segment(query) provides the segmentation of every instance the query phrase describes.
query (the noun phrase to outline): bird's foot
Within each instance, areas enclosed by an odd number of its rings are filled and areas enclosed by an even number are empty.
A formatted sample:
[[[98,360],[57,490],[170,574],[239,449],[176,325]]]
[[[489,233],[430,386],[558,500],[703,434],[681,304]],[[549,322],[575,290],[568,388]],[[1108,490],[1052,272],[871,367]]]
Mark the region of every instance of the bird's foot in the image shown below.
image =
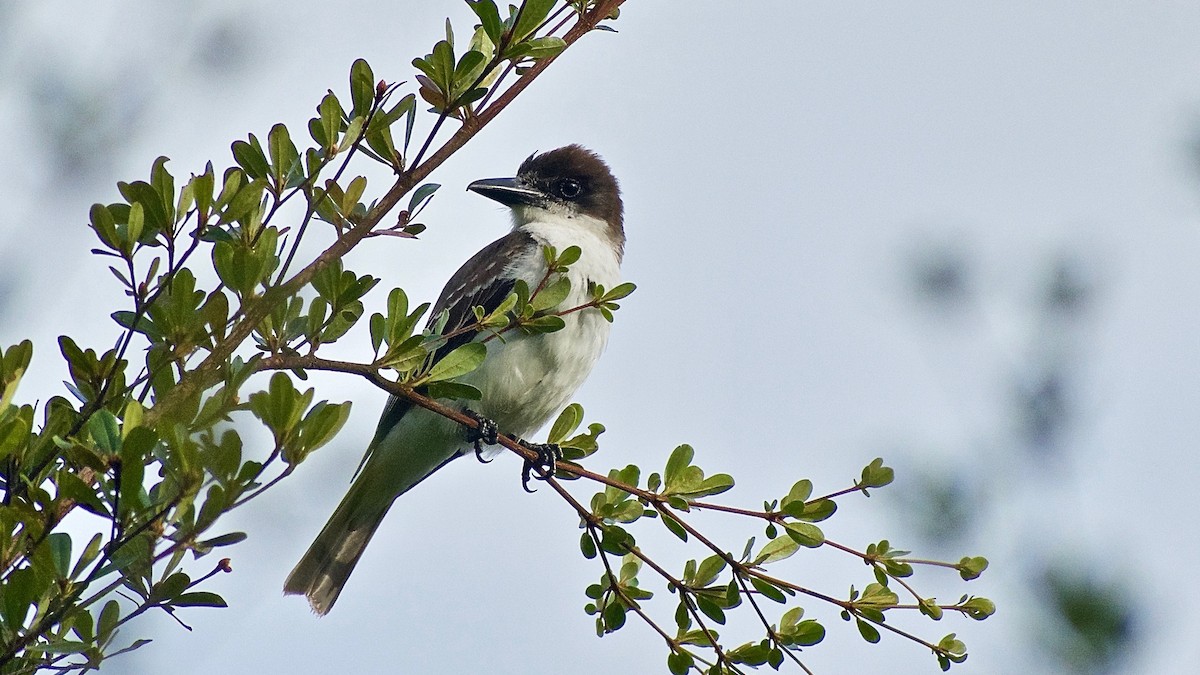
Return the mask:
[[[557,462],[563,458],[562,449],[556,444],[535,444],[522,440],[518,440],[521,445],[537,453],[536,461],[525,459],[522,471],[522,487],[527,493],[536,492],[528,486],[530,480],[534,477],[533,473],[534,469],[541,469],[537,478],[544,480],[553,475],[556,470]]]
[[[498,443],[498,428],[495,422],[469,409],[463,409],[466,415],[477,422],[478,426],[468,431],[468,442],[473,445],[477,459],[482,463],[488,463],[493,460],[483,458],[483,445],[494,445]]]

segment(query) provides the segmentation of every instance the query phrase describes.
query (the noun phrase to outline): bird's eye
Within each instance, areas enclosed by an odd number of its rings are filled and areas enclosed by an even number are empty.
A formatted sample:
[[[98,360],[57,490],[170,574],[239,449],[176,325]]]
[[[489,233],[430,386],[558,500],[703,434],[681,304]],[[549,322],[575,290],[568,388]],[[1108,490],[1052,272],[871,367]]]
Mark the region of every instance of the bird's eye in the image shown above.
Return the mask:
[[[564,198],[569,199],[573,199],[579,195],[582,189],[582,187],[578,180],[571,179],[564,179],[558,183],[558,193]]]

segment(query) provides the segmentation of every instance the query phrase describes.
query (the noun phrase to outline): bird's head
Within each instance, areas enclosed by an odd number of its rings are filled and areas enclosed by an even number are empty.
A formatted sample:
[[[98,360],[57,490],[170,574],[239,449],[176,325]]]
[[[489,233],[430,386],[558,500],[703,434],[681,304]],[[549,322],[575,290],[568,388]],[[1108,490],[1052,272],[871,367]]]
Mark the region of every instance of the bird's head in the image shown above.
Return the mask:
[[[601,221],[595,225],[603,228],[619,248],[624,243],[623,206],[617,181],[606,164],[597,154],[578,145],[571,145],[531,156],[522,163],[515,177],[484,179],[471,183],[467,188],[512,208],[516,227],[533,222],[556,220],[579,221]]]

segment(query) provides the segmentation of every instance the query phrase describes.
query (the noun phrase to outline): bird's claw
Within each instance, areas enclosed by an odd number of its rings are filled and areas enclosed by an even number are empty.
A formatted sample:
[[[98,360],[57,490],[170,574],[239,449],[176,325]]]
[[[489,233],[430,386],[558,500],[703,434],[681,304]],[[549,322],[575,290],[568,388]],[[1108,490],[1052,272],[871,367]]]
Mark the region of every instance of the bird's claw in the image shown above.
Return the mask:
[[[526,492],[531,493],[536,492],[528,486],[531,479],[535,477],[544,481],[556,472],[557,462],[563,458],[562,449],[556,444],[535,444],[520,440],[521,445],[537,453],[536,461],[525,459],[522,471],[522,487]],[[540,469],[538,477],[533,475],[534,469]]]
[[[473,445],[476,457],[482,463],[489,463],[492,459],[485,459],[482,454],[484,445],[495,445],[498,441],[498,428],[495,422],[469,409],[465,409],[464,413],[478,423],[478,427],[468,430],[468,442]]]

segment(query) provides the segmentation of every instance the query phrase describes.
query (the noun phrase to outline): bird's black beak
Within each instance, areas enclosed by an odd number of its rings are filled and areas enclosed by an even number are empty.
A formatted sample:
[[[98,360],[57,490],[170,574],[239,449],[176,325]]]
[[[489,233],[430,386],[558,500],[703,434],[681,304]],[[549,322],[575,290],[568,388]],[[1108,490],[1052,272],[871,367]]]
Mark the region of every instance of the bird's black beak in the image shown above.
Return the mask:
[[[466,188],[470,190],[508,206],[531,205],[539,203],[544,200],[544,195],[539,191],[527,185],[520,178],[493,178],[476,180]]]

